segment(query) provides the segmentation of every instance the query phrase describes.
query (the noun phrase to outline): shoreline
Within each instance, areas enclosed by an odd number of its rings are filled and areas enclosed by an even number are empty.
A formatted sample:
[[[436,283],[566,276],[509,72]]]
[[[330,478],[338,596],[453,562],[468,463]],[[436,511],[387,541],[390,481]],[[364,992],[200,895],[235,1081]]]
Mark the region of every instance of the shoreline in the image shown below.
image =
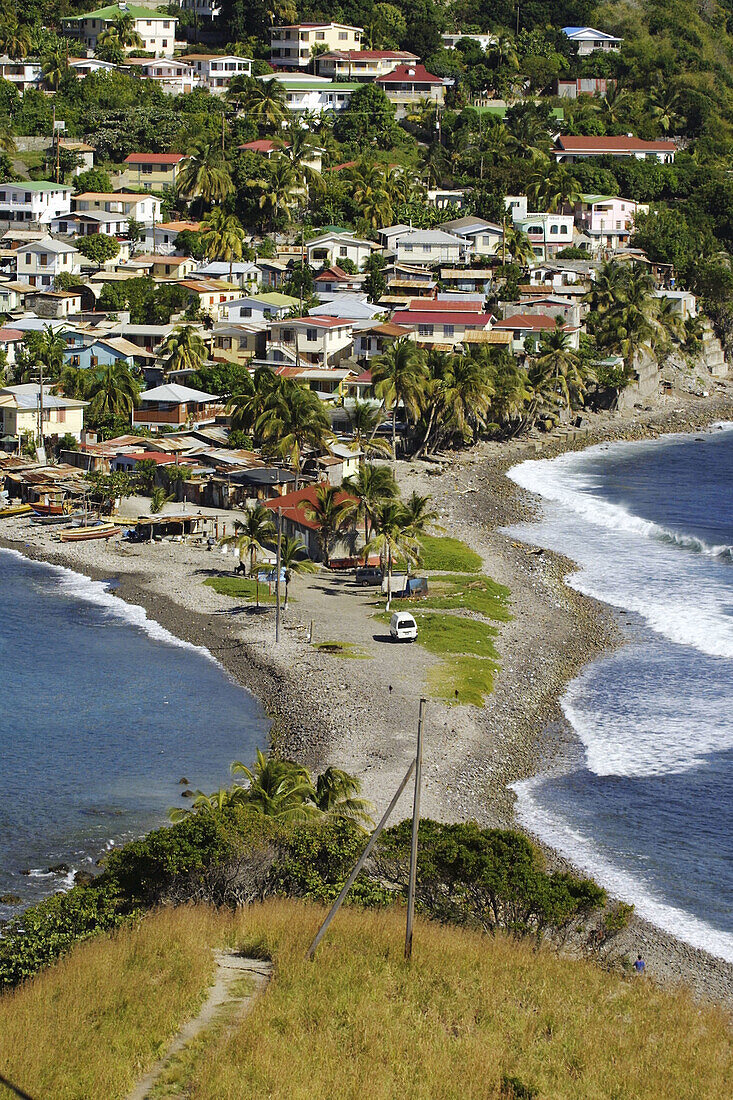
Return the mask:
[[[626,642],[613,609],[581,595],[563,583],[576,564],[549,551],[537,553],[498,528],[536,519],[541,502],[506,478],[506,470],[526,459],[547,458],[602,442],[651,438],[672,432],[692,432],[733,415],[733,394],[724,400],[706,399],[638,418],[602,417],[579,440],[525,440],[481,444],[444,462],[400,463],[402,491],[432,492],[442,515],[439,523],[480,553],[487,573],[511,589],[512,622],[503,625],[496,640],[502,663],[493,692],[482,711],[430,702],[423,813],[446,820],[476,819],[484,826],[517,827],[510,783],[546,772],[574,739],[559,706],[564,689],[586,664]],[[271,615],[248,608],[232,609],[232,601],[199,583],[185,584],[222,564],[218,556],[177,546],[127,547],[117,544],[53,544],[49,530],[6,519],[0,529],[0,544],[36,560],[67,566],[95,580],[116,579],[115,596],[143,607],[149,617],[186,642],[205,646],[238,683],[257,697],[272,722],[271,743],[316,769],[333,763],[360,774],[367,795],[381,809],[397,784],[412,751],[418,690],[387,663],[381,670],[391,681],[387,696],[370,661],[340,661],[305,646],[296,603],[291,609],[278,653],[271,646]],[[685,983],[701,996],[733,1008],[733,966],[636,917],[613,954],[644,952],[650,973],[663,984]],[[435,662],[426,652],[409,647],[419,671]],[[408,813],[409,800],[404,795],[393,820]],[[553,866],[569,866],[560,856],[547,852]],[[337,579],[327,579],[330,591],[337,587]]]

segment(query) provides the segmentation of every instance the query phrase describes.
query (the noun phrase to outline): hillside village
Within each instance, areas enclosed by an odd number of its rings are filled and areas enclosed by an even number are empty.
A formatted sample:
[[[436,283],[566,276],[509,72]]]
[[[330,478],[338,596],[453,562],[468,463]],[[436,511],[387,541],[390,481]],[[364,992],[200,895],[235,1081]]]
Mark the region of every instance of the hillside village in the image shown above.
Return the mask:
[[[421,17],[378,3],[366,27],[331,21],[263,25],[255,11],[188,0],[161,10],[121,3],[66,15],[52,26],[5,16],[0,23],[0,311],[0,484],[14,501],[80,500],[92,475],[110,498],[125,494],[125,476],[198,507],[241,508],[354,476],[365,459],[426,455],[486,438],[582,432],[589,414],[646,407],[672,391],[712,393],[727,375],[733,293],[725,229],[692,217],[696,190],[725,177],[725,137],[711,141],[713,95],[697,88],[694,105],[684,71],[669,73],[644,96],[639,44],[618,33],[618,12],[603,26],[542,25],[530,4],[525,25],[473,28],[461,35],[431,3]]]

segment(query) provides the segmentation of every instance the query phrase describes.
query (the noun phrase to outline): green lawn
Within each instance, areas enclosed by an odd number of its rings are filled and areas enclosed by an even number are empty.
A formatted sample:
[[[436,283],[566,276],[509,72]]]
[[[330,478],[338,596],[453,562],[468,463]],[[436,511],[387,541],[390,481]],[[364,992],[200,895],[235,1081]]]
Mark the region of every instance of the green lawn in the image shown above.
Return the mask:
[[[497,666],[495,662],[485,658],[457,656],[453,656],[428,671],[428,689],[431,697],[455,703],[483,707],[486,696],[492,692],[494,676]]]
[[[351,659],[371,659],[370,655],[354,644],[335,640],[328,640],[313,644],[314,648],[318,651],[342,658]]]
[[[408,609],[414,605],[418,610],[425,609],[445,610],[460,609],[473,611],[493,620],[502,622],[509,621],[511,616],[507,606],[509,595],[509,589],[484,576],[470,576],[458,574],[429,578],[428,596],[417,600],[413,598],[392,600],[396,607]]]
[[[206,579],[203,584],[211,587],[220,594],[234,598],[253,602],[256,601],[257,582],[253,579],[237,576],[219,576]],[[275,593],[269,594],[267,583],[259,583],[259,603],[264,604],[274,604],[276,600]],[[284,600],[284,591],[281,596]]]
[[[420,537],[421,550],[420,567],[427,571],[435,571],[461,573],[475,573],[480,571],[483,564],[480,556],[459,540],[448,536],[435,536],[425,535]]]

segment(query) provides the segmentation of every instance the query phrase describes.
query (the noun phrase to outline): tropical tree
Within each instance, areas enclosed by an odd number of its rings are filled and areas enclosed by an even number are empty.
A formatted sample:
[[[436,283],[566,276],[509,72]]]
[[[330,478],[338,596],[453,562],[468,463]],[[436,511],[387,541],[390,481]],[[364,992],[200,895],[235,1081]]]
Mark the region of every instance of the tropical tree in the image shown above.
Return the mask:
[[[361,784],[358,778],[334,767],[329,767],[317,777],[314,800],[316,807],[324,814],[330,817],[354,822],[360,825],[369,826],[374,824],[370,811],[373,805],[367,800],[360,797]]]
[[[401,560],[409,566],[419,563],[419,542],[412,530],[410,516],[401,501],[388,499],[381,502],[375,510],[373,537],[364,549],[366,558],[373,552],[379,552],[387,578],[387,592],[386,611],[391,610],[392,588],[392,573],[395,560]]]
[[[273,228],[277,217],[288,223],[292,220],[292,212],[297,200],[296,188],[297,180],[293,167],[287,160],[279,158],[261,178],[249,180],[247,185],[259,191],[259,205],[265,219]]]
[[[516,263],[523,267],[529,266],[535,259],[533,246],[527,234],[516,226],[512,224],[504,227],[503,250],[508,252]]]
[[[553,213],[563,209],[568,205],[573,205],[581,199],[580,188],[576,179],[566,167],[557,164],[551,165],[546,162],[541,162],[533,173],[526,192],[540,205],[546,210]]]
[[[317,572],[317,565],[307,555],[306,547],[299,537],[284,536],[281,541],[280,552],[281,567],[284,573],[285,589],[284,609],[288,607],[289,588],[293,575]]]
[[[626,116],[629,105],[629,92],[616,81],[608,82],[606,91],[600,100],[599,111],[605,122],[613,128],[621,124]]]
[[[326,566],[330,565],[330,555],[336,540],[350,525],[353,512],[352,503],[341,489],[324,483],[317,487],[314,504],[305,508],[306,513],[316,523],[318,539]]]
[[[151,515],[160,513],[166,504],[174,499],[174,494],[167,493],[165,488],[159,486],[152,489],[151,496],[150,511]]]
[[[415,421],[419,414],[427,383],[427,375],[424,354],[408,336],[399,338],[389,345],[382,354],[375,358],[371,369],[372,379],[377,395],[383,403],[386,410],[392,412],[392,462],[396,465],[396,419],[398,406],[402,406],[408,419]]]
[[[428,380],[422,413],[422,421],[425,425],[423,441],[418,453],[423,453],[430,445],[457,435],[464,444],[473,440],[475,430],[484,429],[493,391],[490,369],[486,360],[479,356],[429,351],[427,358]]]
[[[17,152],[17,147],[13,133],[11,121],[7,116],[0,119],[0,152],[11,154]]]
[[[66,340],[63,334],[63,329],[54,330],[51,324],[46,324],[36,339],[34,349],[38,361],[43,364],[47,377],[58,377],[61,373],[65,363],[65,352],[68,347]]]
[[[193,325],[183,325],[177,327],[167,336],[160,349],[160,356],[165,360],[165,371],[166,375],[172,372],[181,371],[195,371],[199,369],[207,354],[206,346],[198,330]]]
[[[397,498],[398,494],[397,484],[391,469],[385,466],[377,466],[364,463],[356,474],[344,479],[342,486],[353,499],[350,508],[350,514],[364,519],[364,544],[368,544],[370,538],[376,511],[384,500]]]
[[[32,38],[30,29],[28,25],[18,23],[17,18],[5,18],[0,24],[0,47],[9,57],[19,59],[25,58],[30,53],[32,46]]]
[[[43,77],[46,84],[55,91],[58,90],[61,81],[69,71],[68,60],[65,50],[59,45],[47,52],[42,59],[43,73]]]
[[[651,103],[651,114],[665,135],[675,128],[680,123],[679,110],[681,101],[679,93],[669,86],[657,86],[651,89],[650,97]]]
[[[526,372],[517,365],[516,360],[503,349],[500,349],[492,364],[492,384],[493,392],[491,400],[490,415],[497,429],[508,435],[515,435],[524,426],[527,409],[532,397],[532,391]]]
[[[345,408],[349,421],[354,441],[362,453],[362,465],[367,455],[378,455],[387,456],[391,453],[389,445],[385,440],[376,438],[376,433],[382,421],[383,415],[381,407],[376,407],[372,402],[356,400]]]
[[[277,130],[288,115],[285,90],[281,82],[273,78],[263,81],[252,79],[248,82],[240,95],[242,104],[246,113],[258,126]]]
[[[231,427],[233,431],[240,431],[246,434],[254,434],[256,438],[260,438],[257,429],[257,424],[265,409],[269,408],[277,393],[284,385],[284,380],[266,367],[258,367],[252,376],[248,374],[239,379],[238,393],[231,395],[227,403],[227,408],[231,413]]]
[[[333,437],[328,416],[324,405],[315,393],[299,383],[286,379],[271,395],[268,405],[258,418],[256,426],[264,442],[276,452],[289,458],[296,475],[295,492],[298,488],[304,449],[308,447],[321,451]]]
[[[276,534],[272,511],[259,502],[245,510],[243,519],[235,520],[235,533],[220,540],[221,545],[236,547],[239,553],[240,561],[243,562],[245,554],[249,554],[249,576],[256,576],[256,605],[259,606],[259,578],[256,572],[256,557],[258,552],[263,552],[265,542],[272,543]]]
[[[383,167],[379,164],[372,161],[361,161],[350,170],[348,176],[352,189],[352,196],[358,207],[361,216],[365,223],[372,228],[380,228],[391,223],[395,215]]]
[[[223,153],[218,142],[202,140],[195,145],[189,157],[183,166],[178,178],[177,191],[180,196],[187,199],[200,199],[202,203],[209,207],[223,202],[234,190],[234,185]]]
[[[126,47],[140,49],[143,45],[143,39],[136,30],[134,17],[128,13],[121,13],[115,16],[110,26],[101,33],[98,38],[99,44],[103,46],[113,46],[118,45],[123,51]]]
[[[295,177],[306,192],[306,205],[309,192],[322,192],[325,188],[321,173],[314,165],[315,158],[322,153],[318,140],[312,132],[304,126],[302,118],[292,120],[282,132],[282,155],[290,163]]]
[[[89,412],[92,418],[97,421],[108,419],[131,419],[133,410],[139,404],[139,386],[129,366],[123,360],[107,365],[91,373],[86,393],[90,401]]]
[[[436,528],[439,515],[431,506],[431,496],[423,495],[414,490],[404,505],[407,523],[407,528],[412,535],[419,539],[428,533],[430,529]]]
[[[251,769],[239,761],[232,763],[230,771],[235,775],[243,775],[248,781],[248,787],[242,788],[237,800],[243,801],[262,815],[276,819],[284,823],[297,823],[319,816],[320,812],[315,805],[315,790],[307,770],[303,767],[271,755],[267,757],[258,748],[255,767]]]
[[[229,262],[229,281],[232,282],[233,263],[242,259],[245,242],[245,233],[239,220],[235,215],[226,213],[222,207],[218,206],[205,215],[202,222],[201,236],[206,256],[211,259]]]
[[[570,336],[561,319],[557,319],[554,329],[544,335],[539,346],[539,355],[536,361],[537,375],[536,381],[543,376],[549,379],[560,398],[570,410],[583,402],[588,374],[583,367],[579,353],[573,349]]]

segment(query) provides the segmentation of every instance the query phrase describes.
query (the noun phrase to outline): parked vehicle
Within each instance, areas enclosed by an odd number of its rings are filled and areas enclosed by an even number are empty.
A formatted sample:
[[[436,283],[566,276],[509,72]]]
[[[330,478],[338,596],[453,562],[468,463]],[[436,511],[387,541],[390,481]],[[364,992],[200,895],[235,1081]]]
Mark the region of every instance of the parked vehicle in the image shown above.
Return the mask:
[[[409,576],[405,573],[393,573],[391,580],[391,593],[394,598],[406,598],[414,596],[428,596],[428,583],[427,578],[421,578]],[[385,576],[382,581],[382,593],[387,595],[387,579]]]
[[[357,568],[355,577],[357,585],[362,587],[375,586],[381,586],[383,577],[381,568],[367,565]]]
[[[417,624],[415,619],[410,613],[403,611],[398,611],[393,614],[390,621],[390,635],[393,640],[406,641],[414,641],[417,636]]]

